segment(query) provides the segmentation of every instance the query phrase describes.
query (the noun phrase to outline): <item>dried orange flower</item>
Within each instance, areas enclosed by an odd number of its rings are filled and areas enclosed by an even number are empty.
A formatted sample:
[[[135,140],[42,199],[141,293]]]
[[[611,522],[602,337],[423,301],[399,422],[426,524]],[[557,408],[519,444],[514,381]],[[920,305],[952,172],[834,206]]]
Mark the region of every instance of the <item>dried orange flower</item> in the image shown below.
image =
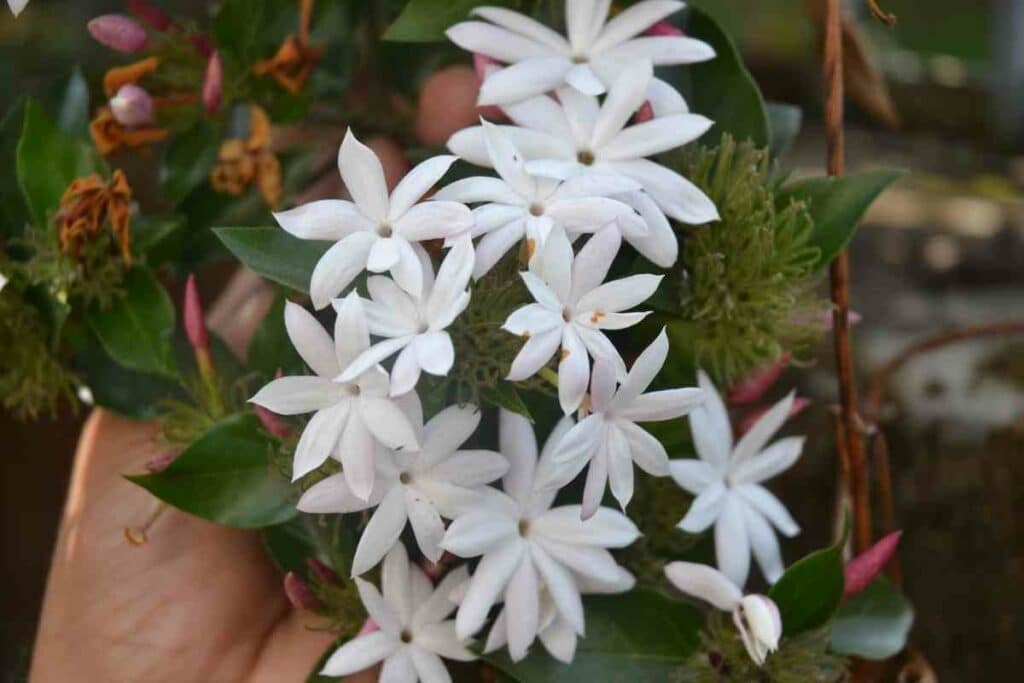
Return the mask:
[[[290,35],[285,40],[272,58],[258,62],[254,65],[252,70],[255,75],[260,77],[269,76],[283,88],[293,95],[297,95],[300,91],[323,55],[321,48],[311,46],[300,37]]]
[[[271,143],[271,125],[267,114],[259,106],[251,106],[250,111],[250,130],[248,139],[231,139],[223,142],[218,153],[218,162],[211,174],[211,184],[217,192],[241,196],[251,184],[255,184],[268,207],[276,208],[282,200],[282,169],[279,161],[270,149]]]
[[[73,181],[61,198],[60,209],[56,217],[61,250],[78,258],[83,244],[97,236],[107,221],[118,243],[122,259],[126,265],[131,266],[130,206],[132,191],[122,171],[117,169],[109,182],[105,182],[97,173]]]
[[[155,125],[146,125],[134,127],[125,126],[117,120],[109,106],[101,107],[90,124],[90,132],[95,145],[101,154],[105,156],[114,152],[123,146],[134,148],[145,146],[166,139],[170,132]],[[150,57],[131,64],[111,69],[106,73],[104,80],[104,89],[108,98],[113,98],[124,85],[136,84],[144,77],[154,72],[160,66],[160,60],[156,57]]]

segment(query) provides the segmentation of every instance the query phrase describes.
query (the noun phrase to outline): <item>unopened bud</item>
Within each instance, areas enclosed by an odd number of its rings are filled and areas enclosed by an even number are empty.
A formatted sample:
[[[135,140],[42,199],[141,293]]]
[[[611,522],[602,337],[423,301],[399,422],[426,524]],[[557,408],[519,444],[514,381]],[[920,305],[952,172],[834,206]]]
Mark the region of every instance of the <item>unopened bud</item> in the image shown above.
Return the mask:
[[[148,40],[147,32],[139,23],[127,16],[119,14],[110,14],[97,17],[88,22],[87,29],[94,39],[103,45],[118,52],[129,54],[136,52],[144,48]]]
[[[884,537],[865,551],[851,560],[844,568],[844,597],[851,597],[863,591],[883,570],[895,553],[901,539],[902,531],[896,531]]]
[[[292,435],[292,430],[285,424],[279,420],[277,415],[262,406],[254,404],[254,410],[263,428],[271,435],[279,439],[286,439]]]
[[[164,32],[173,26],[173,22],[171,18],[160,9],[147,0],[127,0],[127,6],[130,12],[142,20],[157,31]]]
[[[184,325],[190,345],[197,349],[208,349],[210,344],[203,310],[194,275],[189,275],[186,284],[184,300]]]
[[[178,454],[172,451],[167,451],[154,456],[147,461],[145,466],[148,471],[152,473],[158,473],[164,471],[174,461]]]
[[[634,116],[634,122],[638,124],[653,120],[654,116],[654,111],[650,101],[649,100],[645,100]]]
[[[219,52],[213,51],[209,58],[206,69],[202,92],[202,100],[204,108],[207,114],[214,114],[219,108],[221,103],[223,86],[223,67]]]
[[[318,611],[322,608],[322,604],[310,587],[303,579],[293,572],[289,572],[284,576],[283,584],[285,593],[289,601],[295,608],[310,611]]]
[[[774,361],[755,370],[737,382],[728,390],[728,402],[733,405],[745,405],[757,402],[778,379],[791,360],[791,352],[784,352]]]
[[[739,426],[739,433],[744,434],[752,428],[753,426],[770,408],[769,406],[762,406],[755,409],[743,418]],[[795,397],[787,419],[794,417],[804,411],[811,403],[810,399],[800,396]]]
[[[777,605],[769,598],[763,595],[754,594],[743,597],[738,606],[733,610],[733,618],[749,656],[759,666],[763,666],[768,654],[777,650],[779,640],[782,634],[782,621]]]
[[[678,37],[684,35],[683,31],[668,21],[662,20],[654,24],[644,31],[644,35],[659,37],[657,36]]]
[[[110,109],[116,121],[126,128],[134,128],[148,125],[154,123],[154,107],[152,98],[146,90],[134,84],[125,84],[117,92],[113,98],[109,101]]]
[[[306,563],[308,570],[322,582],[329,585],[340,585],[341,581],[339,575],[330,567],[316,558],[308,557]]]
[[[359,631],[357,636],[363,636],[380,630],[379,626],[376,623],[372,618],[368,617],[364,622]]]

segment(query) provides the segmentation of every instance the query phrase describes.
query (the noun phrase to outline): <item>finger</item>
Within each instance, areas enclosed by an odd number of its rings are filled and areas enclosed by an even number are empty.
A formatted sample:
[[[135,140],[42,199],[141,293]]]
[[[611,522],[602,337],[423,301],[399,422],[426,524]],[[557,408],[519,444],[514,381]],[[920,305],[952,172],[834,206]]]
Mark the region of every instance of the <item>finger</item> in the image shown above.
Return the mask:
[[[482,111],[475,106],[481,82],[475,71],[467,66],[450,66],[436,72],[425,80],[420,92],[414,126],[416,137],[424,144],[430,146],[444,146],[450,136],[460,129],[477,124]]]

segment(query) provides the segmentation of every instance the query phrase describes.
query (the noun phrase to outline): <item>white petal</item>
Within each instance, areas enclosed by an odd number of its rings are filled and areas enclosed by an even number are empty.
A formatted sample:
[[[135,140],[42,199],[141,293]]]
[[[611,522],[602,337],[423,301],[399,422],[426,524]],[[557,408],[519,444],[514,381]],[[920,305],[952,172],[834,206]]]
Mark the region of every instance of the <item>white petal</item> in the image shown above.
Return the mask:
[[[737,501],[741,507],[746,525],[747,534],[752,552],[765,578],[769,584],[775,583],[782,574],[784,569],[778,541],[772,528],[762,515],[746,503],[740,496]]]
[[[368,271],[377,273],[386,272],[392,268],[398,261],[400,256],[398,241],[392,238],[379,238],[375,242],[368,253],[366,267]]]
[[[354,579],[360,599],[369,617],[373,619],[382,631],[393,633],[400,631],[402,622],[402,616],[396,608],[396,603],[385,599],[374,585],[357,577]]]
[[[604,357],[599,357],[595,359],[591,380],[590,396],[592,412],[597,413],[610,411],[617,384],[617,369],[614,361]]]
[[[612,402],[613,410],[621,410],[630,407],[633,403],[649,386],[663,366],[669,352],[669,341],[664,327],[654,341],[644,349],[634,362],[626,378]]]
[[[455,452],[475,431],[481,419],[481,413],[479,407],[468,405],[453,405],[446,408],[433,417],[424,427],[422,446],[423,458],[431,465],[435,465]]]
[[[503,106],[502,111],[519,127],[545,133],[551,136],[565,140],[572,139],[573,135],[570,125],[563,110],[554,99],[546,95],[541,95]]]
[[[398,354],[392,367],[390,378],[390,388],[389,392],[391,396],[409,395],[415,387],[421,375],[421,369],[417,357],[416,350],[409,345]]]
[[[273,213],[274,217],[283,230],[302,239],[336,241],[355,231],[371,229],[374,225],[360,213],[354,203],[344,200],[323,199],[307,203],[286,211]]]
[[[492,7],[474,7],[473,14],[526,37],[553,50],[566,50],[568,45],[565,39],[559,34],[545,25],[523,14],[500,7]]]
[[[642,186],[636,181],[621,175],[604,174],[596,171],[576,175],[565,180],[557,189],[555,196],[559,199],[598,197],[608,197],[641,190]]]
[[[521,271],[520,276],[530,293],[538,303],[555,312],[561,311],[563,305],[555,291],[539,276],[536,273],[528,271]]]
[[[458,451],[432,470],[431,476],[441,481],[470,488],[492,482],[502,477],[507,473],[509,466],[507,459],[502,455],[494,451],[482,450],[464,450]]]
[[[409,345],[417,336],[404,336],[392,339],[387,339],[372,346],[357,356],[345,369],[338,378],[343,382],[351,382],[368,370],[375,367],[384,360]]]
[[[564,77],[565,82],[570,85],[575,89],[586,95],[595,96],[604,94],[606,90],[604,83],[600,80],[588,64],[585,63],[581,64],[574,64],[566,73]]]
[[[698,388],[682,388],[678,389],[650,392],[642,395],[635,399],[629,407],[617,412],[618,416],[637,422],[660,421],[674,419],[689,413],[701,406],[704,400],[704,393]]]
[[[709,566],[695,563],[676,561],[665,565],[665,575],[676,588],[684,593],[709,603],[720,610],[731,611],[738,605],[743,596],[741,591],[726,575]]]
[[[347,481],[354,494],[364,500],[368,500],[374,483],[374,467],[376,446],[373,436],[360,416],[353,407],[337,446],[337,454]]]
[[[347,642],[335,651],[329,658],[322,669],[321,674],[327,676],[344,676],[364,670],[388,657],[400,647],[400,642],[394,634],[378,631],[361,636]]]
[[[556,313],[543,305],[534,303],[519,308],[510,315],[502,326],[508,332],[519,336],[528,335],[536,335],[561,326],[563,322],[562,318]]]
[[[573,252],[571,244],[564,230],[556,229],[551,234],[538,255],[535,271],[543,279],[559,302],[568,302],[570,294],[573,258]],[[531,283],[527,282],[528,288]]]
[[[583,606],[579,590],[570,572],[557,562],[537,544],[531,544],[530,553],[548,591],[560,614],[573,628],[576,633],[583,635],[585,630]]]
[[[653,69],[650,61],[640,60],[631,63],[617,76],[602,106],[593,130],[591,142],[592,149],[600,149],[601,158],[606,156],[605,148],[620,132],[632,116],[645,101],[648,84],[653,75]]]
[[[436,376],[446,376],[454,364],[454,347],[447,331],[422,334],[414,340],[414,345],[417,356],[417,362],[424,371]]]
[[[414,451],[419,449],[419,443],[414,429],[407,417],[393,400],[384,398],[369,398],[361,397],[358,401],[358,408],[363,421],[378,441],[390,449]]]
[[[388,192],[384,173],[380,162],[372,150],[356,139],[349,127],[339,150],[338,163],[341,175],[347,189],[362,213],[371,220],[382,221],[386,219],[388,208]]]
[[[273,380],[258,391],[249,401],[280,415],[296,415],[316,411],[333,405],[343,398],[338,385],[324,378],[309,376],[288,376]]]
[[[373,303],[389,310],[396,319],[411,320],[416,318],[418,307],[417,302],[406,292],[396,285],[391,278],[380,276],[372,276],[367,279],[367,288]],[[373,334],[378,334],[371,324],[370,330]]]
[[[654,24],[684,7],[685,3],[675,0],[649,0],[634,5],[624,10],[608,21],[592,46],[592,51],[596,53],[610,48],[641,33]]]
[[[292,474],[293,482],[322,465],[332,453],[346,424],[350,408],[351,401],[343,401],[333,406],[317,411],[307,424],[304,429],[295,450]]]
[[[670,463],[666,450],[659,440],[643,429],[631,422],[620,420],[618,424],[629,444],[630,456],[637,466],[650,475],[658,477],[668,476],[670,472]]]
[[[317,514],[358,512],[378,504],[382,496],[381,486],[391,486],[383,483],[378,479],[368,502],[355,496],[346,482],[344,474],[340,473],[328,477],[315,484],[303,493],[296,506],[300,511]]]
[[[683,36],[644,36],[632,39],[609,50],[601,55],[602,59],[616,60],[629,63],[638,60],[649,60],[656,66],[699,63],[715,58],[715,51],[710,45],[700,40]]]
[[[394,486],[384,497],[370,519],[359,540],[352,562],[352,576],[359,576],[376,565],[397,542],[406,523],[407,517],[404,499],[404,492],[402,486]]]
[[[570,141],[561,139],[541,131],[527,129],[516,126],[499,126],[500,130],[508,137],[526,159],[559,159],[576,162],[576,148]],[[491,167],[492,163],[485,143],[482,126],[475,126],[455,132],[447,143],[449,150],[468,162],[485,167]]]
[[[528,502],[533,489],[534,474],[538,459],[538,447],[532,424],[523,416],[501,408],[499,412],[499,450],[509,461],[510,467],[503,479],[504,492],[523,506]]]
[[[676,88],[662,79],[654,77],[649,84],[647,96],[655,117],[659,117],[676,114],[689,113],[690,109],[686,101]]]
[[[418,607],[413,617],[413,626],[415,627],[439,622],[446,618],[456,607],[456,603],[452,601],[450,597],[454,591],[469,580],[469,573],[467,565],[462,565],[447,574],[437,586],[427,600]]]
[[[445,527],[438,512],[428,500],[412,487],[406,487],[406,506],[409,520],[419,547],[424,556],[432,562],[439,562],[443,553],[440,543],[445,534]]]
[[[594,329],[581,323],[577,319],[574,323],[574,328],[583,341],[591,356],[595,358],[604,358],[614,363],[616,370],[616,379],[623,382],[627,374],[625,364],[617,350],[608,338],[598,329]],[[633,318],[634,324],[642,319],[647,314],[639,313]],[[600,320],[607,321],[616,314],[608,314]],[[577,317],[589,319],[594,314],[585,314]]]
[[[507,517],[495,514],[493,510],[485,509],[460,516],[450,524],[442,541],[442,547],[463,558],[473,557],[494,551],[495,549],[512,541],[517,533],[515,521]]]
[[[557,327],[530,337],[521,349],[513,361],[509,372],[506,378],[510,381],[521,381],[532,376],[549,361],[560,345],[562,337],[561,327]]]
[[[653,119],[642,123],[633,125],[620,131],[599,149],[598,158],[603,161],[632,161],[664,152],[684,145],[697,139],[711,127],[712,122],[704,116],[693,114],[677,114]]]
[[[320,377],[331,379],[338,374],[339,368],[335,355],[333,341],[321,324],[307,311],[302,306],[286,300],[284,314],[285,328],[293,346],[308,366]]]
[[[755,421],[753,425],[739,440],[734,447],[732,457],[732,466],[737,467],[759,453],[782,426],[790,415],[795,397],[795,393],[791,391],[788,395],[775,404],[771,408]]]
[[[572,131],[571,140],[581,148],[588,148],[592,137],[593,129],[600,111],[600,105],[596,97],[586,95],[573,87],[563,87],[558,89],[557,93],[563,109],[565,119]]]
[[[423,261],[430,261],[421,245],[411,243],[403,237],[395,238],[399,248],[400,257],[398,262],[391,268],[390,273],[397,285],[414,297],[420,297],[425,288],[430,286],[432,273],[430,267],[424,268]]]
[[[577,313],[593,311],[607,313],[624,311],[632,308],[647,300],[656,290],[663,276],[648,274],[638,274],[608,282],[582,296],[579,301],[577,307]]]
[[[609,475],[609,486],[615,499],[624,511],[633,496],[634,488],[634,478],[633,463],[630,453],[629,444],[621,430],[615,427],[611,427],[607,431],[608,442],[607,446]]]
[[[779,499],[761,485],[755,484],[739,484],[733,488],[752,508],[766,517],[780,532],[788,537],[796,536],[800,531],[799,526]]]
[[[483,653],[488,654],[492,653],[504,647],[508,641],[508,627],[506,615],[506,609],[502,608],[493,622],[489,633],[484,645]]]
[[[625,238],[641,255],[659,267],[668,268],[674,265],[678,257],[679,245],[676,235],[663,211],[649,194],[643,191],[622,194],[617,198],[631,206],[639,212],[647,227],[646,234],[626,234]]]
[[[512,140],[507,136],[502,128],[483,120],[481,125],[491,165],[508,185],[518,194],[522,197],[532,197],[536,188],[536,181],[526,172],[524,158]]]
[[[417,679],[417,673],[408,647],[401,647],[384,660],[377,683],[415,683]]]
[[[525,657],[539,630],[539,600],[540,590],[537,572],[532,561],[523,561],[513,574],[506,589],[505,600],[509,654],[514,661],[519,661]]]
[[[490,609],[498,599],[512,575],[523,560],[524,545],[519,539],[514,539],[484,556],[478,565],[458,610],[456,621],[456,635],[460,638],[466,638],[477,632],[483,624]]]
[[[601,197],[574,198],[562,199],[550,204],[545,214],[567,231],[574,233],[595,232],[611,224],[616,231],[625,234],[646,234],[647,227],[642,218],[630,207],[617,200]]]
[[[609,270],[621,246],[621,238],[619,232],[611,225],[596,232],[579,251],[572,265],[572,287],[569,297],[569,302],[578,302],[584,295],[600,286],[607,276]]]
[[[521,220],[517,220],[485,235],[477,245],[473,277],[477,281],[488,273],[501,258],[523,238],[525,222]]]
[[[339,302],[335,302],[336,316],[334,328],[334,350],[338,368],[343,369],[361,353],[368,348],[370,339],[361,300],[355,290]]]
[[[551,48],[531,38],[496,25],[474,21],[457,23],[446,31],[446,35],[452,42],[468,51],[483,54],[501,62],[512,63],[536,57],[542,57],[554,53]]]
[[[712,466],[700,459],[678,459],[670,461],[669,467],[672,478],[681,488],[694,495],[698,495],[716,481],[720,480],[720,476]]]
[[[777,441],[757,455],[749,459],[734,469],[731,477],[734,483],[760,483],[777,475],[791,467],[796,461],[800,457],[805,439],[801,437],[789,437]]]
[[[434,653],[444,658],[459,661],[473,661],[477,656],[467,649],[465,642],[457,637],[455,631],[455,624],[453,620],[448,620],[441,623],[428,623],[417,630],[414,641],[417,646]],[[454,602],[451,609],[455,607]]]
[[[559,383],[558,387],[559,401],[563,412],[568,415],[574,412],[579,408],[586,390],[590,373],[589,361],[586,348],[579,336],[572,325],[566,325],[563,329],[561,355],[558,367],[558,375]]]
[[[728,496],[727,490],[721,480],[715,480],[697,495],[683,519],[676,525],[682,530],[692,534],[702,533],[722,515],[726,500]]]
[[[639,537],[640,533],[637,527],[628,517],[617,511],[602,506],[589,520],[580,521],[580,506],[574,505],[556,507],[533,521],[533,528],[547,537],[557,542],[613,548],[626,547]]]
[[[586,521],[592,519],[599,510],[608,482],[608,455],[606,446],[601,444],[591,458],[589,462],[589,467],[585,481],[580,510],[580,519]]]
[[[12,13],[17,18],[27,5],[29,0],[8,0],[7,3]]]
[[[569,664],[573,661],[576,649],[576,635],[571,626],[564,619],[557,619],[539,633],[539,637],[547,651],[556,659],[565,664]]]
[[[732,430],[724,403],[714,385],[704,371],[698,371],[698,383],[704,394],[704,401],[701,406],[691,412],[689,418],[695,447],[700,458],[714,467],[719,471],[724,472],[732,449]]]
[[[444,238],[471,230],[474,223],[472,213],[464,204],[451,201],[439,201],[435,200],[418,204],[412,207],[396,220],[393,225],[395,232],[410,241],[420,241]]]
[[[713,202],[694,184],[676,172],[647,159],[636,159],[629,161],[618,161],[608,164],[609,168],[628,176],[639,182],[667,215],[683,223],[697,225],[719,220],[719,214]],[[640,127],[635,125],[630,130]],[[664,118],[656,121],[669,120]]]
[[[573,65],[566,57],[532,57],[494,72],[482,84],[478,101],[478,105],[500,105],[512,103],[553,90],[564,82],[566,75]]]
[[[593,16],[596,6],[593,0],[566,0],[565,5],[566,27],[571,49],[575,52],[583,52],[589,45],[593,38],[592,32],[593,28]]]
[[[477,176],[458,180],[441,188],[433,197],[433,199],[466,203],[489,202],[505,205],[516,206],[524,200],[507,182],[499,178]]]
[[[559,543],[552,543],[542,538],[537,541],[554,559],[575,573],[590,580],[605,584],[617,582],[621,575],[622,568],[618,566],[610,552],[601,548],[571,544]]]
[[[390,197],[390,204],[387,219],[391,221],[396,221],[402,216],[442,178],[458,157],[451,155],[438,155],[421,162],[405,175],[395,188]]]
[[[436,280],[425,307],[425,316],[434,331],[443,329],[449,325],[465,306],[460,306],[474,268],[474,250],[469,237],[461,238],[448,253],[438,271]]]
[[[732,495],[727,495],[720,515],[716,523],[714,532],[717,564],[720,570],[741,589],[745,584],[749,572],[750,558],[750,545],[741,501],[733,499]]]
[[[324,308],[347,287],[351,284],[352,280],[365,269],[370,250],[377,241],[377,234],[360,231],[347,236],[327,250],[317,263],[311,276],[310,295],[316,309]]]

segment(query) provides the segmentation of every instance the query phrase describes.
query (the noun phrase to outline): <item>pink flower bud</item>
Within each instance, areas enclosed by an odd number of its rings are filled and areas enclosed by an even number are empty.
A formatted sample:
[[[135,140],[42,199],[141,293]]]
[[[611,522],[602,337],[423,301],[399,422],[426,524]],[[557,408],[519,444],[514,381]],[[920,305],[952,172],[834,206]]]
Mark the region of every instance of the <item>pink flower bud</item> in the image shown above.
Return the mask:
[[[373,619],[368,617],[364,622],[357,636],[361,636],[369,634],[380,630],[379,627]]]
[[[158,473],[163,471],[177,458],[177,453],[171,451],[167,451],[154,456],[147,461],[145,466],[148,471],[152,473]]]
[[[214,51],[210,56],[207,64],[202,91],[202,100],[204,108],[207,114],[214,114],[219,108],[221,103],[223,83],[223,68],[221,59],[218,52]]]
[[[262,406],[254,405],[254,410],[261,424],[266,431],[273,436],[279,439],[284,439],[292,436],[292,430],[286,425],[279,420],[277,415]]]
[[[326,584],[333,585],[340,585],[341,581],[339,575],[330,567],[313,557],[307,557],[306,564],[310,572],[314,575],[321,581]]]
[[[210,345],[208,332],[206,327],[205,318],[194,275],[189,275],[185,289],[183,319],[186,332],[190,344],[193,348],[208,350]]]
[[[791,359],[791,352],[785,352],[774,361],[756,370],[737,382],[728,391],[728,402],[733,405],[747,405],[758,401],[771,386],[776,382]]]
[[[310,611],[318,611],[323,607],[320,601],[315,595],[310,587],[303,579],[293,572],[288,572],[284,578],[283,584],[285,593],[289,601],[295,608]]]
[[[136,128],[152,124],[155,120],[153,99],[146,90],[134,84],[124,84],[109,102],[110,109],[116,121],[127,128]]]
[[[645,100],[634,116],[634,122],[638,124],[652,120],[654,117],[654,113],[653,108],[649,100]]]
[[[664,20],[662,20],[654,24],[644,31],[644,35],[648,36],[677,37],[684,35],[683,31],[669,22]]]
[[[770,409],[770,406],[760,406],[744,417],[739,426],[739,433],[744,435],[756,423],[758,419]],[[810,400],[803,397],[795,397],[789,414],[787,420],[799,414],[811,404]]]
[[[861,554],[855,557],[844,567],[844,596],[849,598],[863,591],[882,571],[894,555],[901,539],[902,531],[896,531],[884,537]]]
[[[173,22],[169,16],[165,14],[162,10],[152,4],[147,0],[127,0],[127,6],[130,12],[152,27],[154,30],[162,32],[166,31],[173,26]]]
[[[139,51],[146,45],[148,38],[146,31],[139,23],[127,16],[119,14],[110,14],[97,17],[88,22],[87,29],[94,39],[103,45],[116,51],[127,54]]]
[[[486,55],[479,53],[473,53],[473,67],[478,79],[478,88],[490,74],[502,68],[501,63]],[[478,111],[480,115],[492,120],[505,120],[506,116],[501,108],[495,105],[478,106]]]

